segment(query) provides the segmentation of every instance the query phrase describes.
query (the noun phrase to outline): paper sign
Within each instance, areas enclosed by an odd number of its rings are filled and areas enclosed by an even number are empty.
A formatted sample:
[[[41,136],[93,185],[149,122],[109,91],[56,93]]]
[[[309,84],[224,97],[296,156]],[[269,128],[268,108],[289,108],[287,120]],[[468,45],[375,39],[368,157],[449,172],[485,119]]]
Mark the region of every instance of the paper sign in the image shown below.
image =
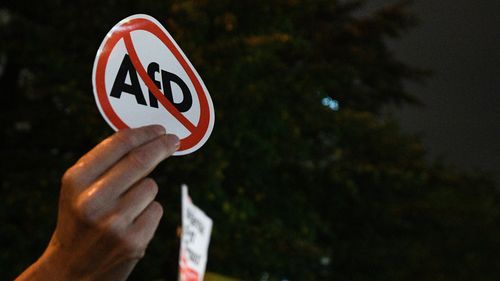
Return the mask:
[[[182,185],[182,231],[181,244],[179,258],[179,281],[202,281],[204,276],[208,253],[208,249],[212,227],[212,221],[203,211],[193,204],[188,194],[188,189],[186,185]]]
[[[180,149],[173,155],[183,155],[196,151],[208,140],[214,126],[215,114],[213,104],[209,93],[201,78],[186,56],[166,29],[155,19],[147,15],[133,15],[121,21],[111,29],[103,41],[97,53],[94,64],[92,77],[95,100],[102,115],[109,125],[115,130],[138,127],[153,124],[163,125],[168,133],[176,134],[181,140]]]

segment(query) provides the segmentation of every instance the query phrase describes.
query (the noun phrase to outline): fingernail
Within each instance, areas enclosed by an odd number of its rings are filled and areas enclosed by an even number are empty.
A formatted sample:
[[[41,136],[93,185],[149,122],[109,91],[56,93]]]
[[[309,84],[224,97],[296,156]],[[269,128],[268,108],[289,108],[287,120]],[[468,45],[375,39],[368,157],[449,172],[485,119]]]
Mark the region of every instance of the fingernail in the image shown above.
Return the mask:
[[[181,142],[180,144],[180,140],[176,135],[172,135],[172,142],[173,142],[176,149],[177,150],[180,146]]]

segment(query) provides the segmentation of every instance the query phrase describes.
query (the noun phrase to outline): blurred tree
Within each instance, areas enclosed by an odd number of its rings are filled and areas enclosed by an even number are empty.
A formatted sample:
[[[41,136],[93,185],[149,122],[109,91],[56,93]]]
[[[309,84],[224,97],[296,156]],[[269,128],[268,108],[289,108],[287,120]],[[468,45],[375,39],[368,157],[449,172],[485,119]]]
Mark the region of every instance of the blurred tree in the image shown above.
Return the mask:
[[[11,279],[39,255],[48,241],[55,222],[59,177],[82,154],[111,132],[97,111],[92,95],[91,72],[95,53],[103,37],[116,22],[134,13],[150,14],[165,24],[197,68],[211,92],[216,109],[216,123],[212,137],[203,148],[192,155],[171,159],[158,168],[154,175],[161,187],[159,198],[166,210],[166,217],[145,258],[134,272],[130,280],[176,279],[178,242],[174,232],[179,222],[179,183],[186,182],[191,186],[193,198],[215,221],[208,269],[247,280],[494,280],[498,277],[500,224],[499,191],[487,177],[456,172],[444,165],[427,163],[421,141],[416,137],[402,134],[396,122],[382,113],[385,106],[418,103],[403,87],[404,80],[421,80],[425,73],[397,61],[384,42],[389,37],[397,38],[416,22],[404,3],[390,6],[370,15],[361,15],[362,1],[308,0],[269,0],[79,1],[46,0],[42,1],[8,0],[0,5],[0,85],[3,109],[1,116],[1,176],[0,238],[5,244],[0,254],[0,275]],[[326,106],[337,101],[341,108]]]

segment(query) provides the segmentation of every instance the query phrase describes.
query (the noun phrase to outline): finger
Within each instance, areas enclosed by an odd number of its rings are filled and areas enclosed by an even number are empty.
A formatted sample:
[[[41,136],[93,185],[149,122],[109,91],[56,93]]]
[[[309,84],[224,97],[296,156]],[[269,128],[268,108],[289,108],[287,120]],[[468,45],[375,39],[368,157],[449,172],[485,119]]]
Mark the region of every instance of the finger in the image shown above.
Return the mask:
[[[160,162],[168,157],[178,149],[179,145],[179,139],[174,135],[165,135],[156,139],[133,150],[120,160],[110,169],[102,175],[90,190],[98,196],[102,196],[107,200],[111,200],[116,199],[141,179],[148,175]]]
[[[109,198],[110,196],[102,193],[98,187],[91,187],[80,194],[78,206],[85,212],[85,217],[90,217],[96,220],[107,215],[113,215],[117,214],[122,218],[120,221],[127,226],[131,224],[139,214],[143,212],[146,207],[153,201],[158,191],[158,187],[155,181],[150,178],[144,178],[134,185],[117,200],[114,200],[117,198]]]
[[[148,206],[137,218],[134,222],[129,229],[130,233],[143,248],[146,248],[149,243],[153,237],[159,224],[161,218],[163,214],[163,209],[161,205],[156,201],[152,201]]]
[[[125,219],[125,223],[130,224],[145,210],[154,199],[158,192],[158,187],[156,183],[153,179],[149,178],[145,178],[132,187],[125,193],[121,197],[118,204],[117,208],[119,212],[123,215]]]
[[[77,161],[77,163],[69,170],[72,182],[83,188],[87,186],[112,166],[130,151],[165,134],[165,129],[160,125],[151,125],[134,129],[125,129],[119,131],[99,144]]]

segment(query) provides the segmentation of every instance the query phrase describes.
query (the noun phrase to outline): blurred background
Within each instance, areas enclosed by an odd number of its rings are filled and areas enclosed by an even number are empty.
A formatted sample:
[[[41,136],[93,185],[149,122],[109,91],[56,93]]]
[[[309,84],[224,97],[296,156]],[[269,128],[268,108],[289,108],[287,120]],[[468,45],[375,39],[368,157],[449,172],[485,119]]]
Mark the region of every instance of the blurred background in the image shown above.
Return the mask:
[[[500,80],[497,75],[500,71],[500,34],[497,27],[500,26],[500,17],[496,16],[500,8],[500,1],[486,0],[474,4],[466,0],[444,0],[440,1],[422,0],[412,2],[411,11],[418,17],[419,23],[397,40],[387,40],[389,46],[396,56],[409,63],[431,70],[433,74],[425,80],[425,84],[406,83],[405,87],[423,103],[421,107],[403,106],[393,110],[404,131],[420,133],[428,153],[429,159],[436,158],[446,159],[448,164],[468,171],[481,170],[500,180],[500,109]],[[372,0],[366,2],[362,10],[367,13],[388,4],[395,3],[395,0]]]
[[[120,20],[132,14],[145,13],[157,18],[172,34],[202,76],[212,96],[216,110],[216,122],[211,138],[200,150],[188,156],[171,158],[157,168],[153,175],[160,185],[159,201],[164,205],[166,215],[144,259],[140,262],[129,280],[176,280],[179,243],[175,232],[180,223],[180,183],[188,183],[192,199],[215,221],[207,268],[213,280],[224,280],[225,276],[240,280],[498,280],[500,274],[500,234],[499,143],[498,76],[500,43],[494,11],[498,11],[498,3],[485,1],[477,4],[464,1],[404,1],[266,0],[219,1],[197,0],[156,1],[112,1],[8,0],[0,3],[0,90],[1,98],[0,241],[4,241],[0,254],[0,279],[11,280],[43,252],[55,226],[60,178],[64,171],[98,142],[113,133],[99,114],[92,92],[91,75],[96,51],[107,32]]]

